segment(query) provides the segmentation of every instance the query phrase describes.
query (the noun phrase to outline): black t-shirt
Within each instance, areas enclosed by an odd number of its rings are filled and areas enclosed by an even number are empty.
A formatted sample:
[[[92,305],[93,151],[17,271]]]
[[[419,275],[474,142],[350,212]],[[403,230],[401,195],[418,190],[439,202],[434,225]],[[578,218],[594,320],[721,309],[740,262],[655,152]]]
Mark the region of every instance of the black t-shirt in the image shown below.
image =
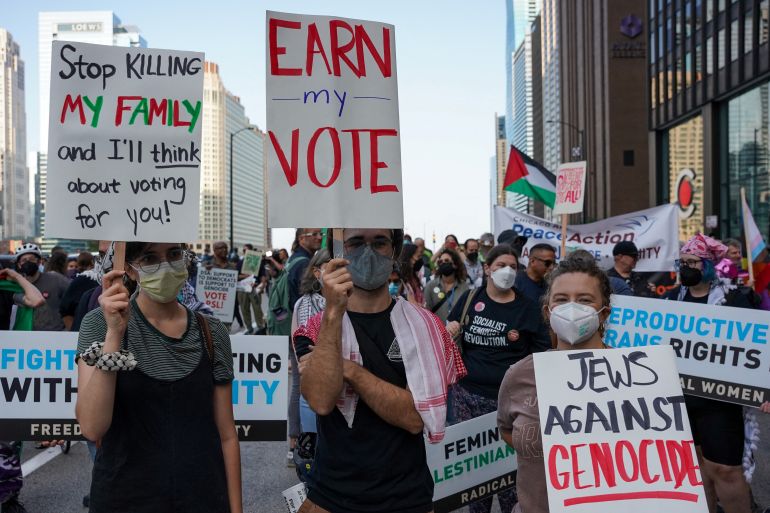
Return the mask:
[[[537,282],[533,280],[524,272],[517,272],[515,283],[514,285],[516,289],[523,293],[526,297],[538,304],[539,304],[541,297],[545,292],[545,282],[544,280]]]
[[[84,293],[96,287],[99,284],[93,279],[83,275],[79,275],[72,280],[66,290],[59,306],[59,311],[62,316],[74,316],[76,312],[80,299]]]
[[[508,368],[531,353],[544,351],[551,348],[550,338],[543,322],[540,310],[536,303],[526,297],[517,289],[514,301],[507,303],[498,303],[489,297],[483,288],[472,302],[468,310],[469,322],[463,328],[461,340],[463,351],[463,360],[468,371],[467,376],[460,382],[463,387],[476,394],[492,399],[497,399],[500,385]],[[467,292],[457,302],[447,320],[462,322],[460,318],[467,299]],[[509,333],[518,338],[512,342],[508,337]]]
[[[724,305],[739,308],[755,309],[741,288],[729,290],[725,296],[726,304]],[[683,299],[684,302],[698,303],[703,304],[708,304],[708,294],[701,297],[693,297],[688,289]],[[664,297],[669,300],[677,300],[682,286],[677,286],[669,291]]]
[[[605,272],[608,276],[622,279],[632,290],[635,296],[640,297],[645,297],[654,298],[658,297],[655,293],[650,290],[646,276],[632,271],[628,277],[622,276],[614,267]]]
[[[14,301],[14,293],[10,291],[0,291],[0,330],[6,331],[10,329],[10,323],[15,302]]]
[[[359,397],[352,428],[348,428],[346,421],[337,407],[327,416],[318,416],[318,440],[313,467],[308,478],[308,498],[321,507],[335,513],[397,513],[424,513],[432,511],[433,483],[426,460],[423,434],[414,435],[383,420]],[[373,314],[347,312],[356,332],[364,367],[378,377],[399,387],[406,387],[406,373],[390,319],[393,302],[387,310]],[[307,354],[312,341],[304,337],[296,337],[295,342],[297,357]],[[381,358],[372,355],[369,345],[362,340],[367,335],[381,353]]]

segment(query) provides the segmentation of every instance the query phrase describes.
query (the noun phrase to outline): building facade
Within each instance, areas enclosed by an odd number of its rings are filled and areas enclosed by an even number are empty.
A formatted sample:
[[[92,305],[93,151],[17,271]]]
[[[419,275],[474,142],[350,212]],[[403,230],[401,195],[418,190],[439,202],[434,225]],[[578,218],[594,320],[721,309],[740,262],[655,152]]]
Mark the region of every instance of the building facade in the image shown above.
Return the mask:
[[[26,160],[26,128],[24,63],[21,58],[19,45],[14,41],[10,33],[0,27],[0,239],[23,238],[30,236],[29,178]]]
[[[770,236],[770,49],[768,45],[770,31],[769,0],[681,0],[648,2],[646,35],[650,48],[648,61],[650,146],[655,170],[651,189],[657,201],[677,203],[680,215],[680,238],[684,239],[699,231],[716,234],[721,237],[740,237],[742,229],[740,194],[743,188],[757,225],[767,241]]]
[[[561,162],[561,91],[559,11],[560,0],[543,0],[541,15],[541,50],[542,110],[543,152],[541,163],[549,170],[556,170]]]

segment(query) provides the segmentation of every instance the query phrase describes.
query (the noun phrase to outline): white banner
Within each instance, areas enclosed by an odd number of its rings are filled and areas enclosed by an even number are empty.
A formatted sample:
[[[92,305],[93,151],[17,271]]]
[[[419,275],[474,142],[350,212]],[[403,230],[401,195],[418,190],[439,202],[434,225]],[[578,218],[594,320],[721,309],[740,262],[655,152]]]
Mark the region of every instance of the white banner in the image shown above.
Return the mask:
[[[382,23],[323,16],[306,16],[268,11],[266,32],[268,159],[269,208],[268,219],[270,227],[322,226],[372,228],[399,228],[403,226],[403,212],[395,41],[394,26]]]
[[[435,484],[434,491],[434,512],[439,513],[452,511],[511,487],[515,484],[514,472],[517,466],[514,450],[503,441],[497,426],[497,412],[491,413],[448,427],[443,442],[436,444],[426,443],[427,462]]]
[[[557,171],[556,186],[556,198],[554,207],[552,211],[553,215],[557,215],[579,213],[583,211],[585,198],[586,168],[586,162],[571,162],[560,165]]]
[[[770,321],[766,311],[653,299],[637,298],[630,296],[612,296],[612,307],[604,340],[606,344],[615,347],[645,347],[670,344],[678,356],[677,364],[684,393],[755,407],[770,399],[770,350],[768,346],[768,333],[770,329]]]
[[[568,226],[566,248],[584,249],[594,254],[598,264],[606,270],[614,266],[613,247],[620,241],[633,241],[639,250],[639,260],[635,269],[639,272],[673,270],[675,261],[679,254],[677,205],[667,204],[649,209],[609,218],[594,223]],[[540,218],[503,207],[494,206],[494,230],[497,237],[503,230],[510,229],[529,239],[522,253],[521,263],[526,265],[528,261],[529,248],[538,243],[547,243],[554,247],[557,254],[557,258],[561,258],[561,226]]]
[[[126,48],[54,40],[51,56],[50,114],[47,182],[46,237],[166,242],[195,240],[198,236],[201,152],[203,73],[204,54],[140,48]]]
[[[550,512],[591,513],[645,513],[658,510],[668,513],[704,513],[708,512],[690,426],[677,374],[674,354],[670,346],[639,350],[607,350],[555,351],[534,354],[540,424]]]
[[[0,439],[5,440],[29,440],[76,439],[82,438],[74,412],[77,395],[77,366],[75,362],[78,334],[69,332],[28,332],[0,331]],[[231,336],[235,379],[233,383],[233,406],[238,436],[243,441],[285,441],[288,394],[288,342],[285,336]]]
[[[213,309],[215,317],[222,322],[227,323],[232,323],[234,314],[236,295],[238,272],[234,270],[213,268],[208,270],[201,266],[198,273],[196,284],[196,295],[200,301],[204,302]]]

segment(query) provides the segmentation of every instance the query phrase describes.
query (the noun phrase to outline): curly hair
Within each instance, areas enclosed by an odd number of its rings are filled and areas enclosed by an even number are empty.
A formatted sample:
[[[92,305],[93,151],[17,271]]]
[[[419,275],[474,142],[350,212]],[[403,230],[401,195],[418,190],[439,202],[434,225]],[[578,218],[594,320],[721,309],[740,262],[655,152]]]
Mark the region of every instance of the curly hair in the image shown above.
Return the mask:
[[[609,306],[612,291],[609,279],[606,273],[597,266],[595,258],[592,254],[585,250],[576,250],[571,253],[563,260],[547,275],[546,282],[547,286],[546,291],[541,300],[544,307],[548,305],[552,291],[553,285],[558,278],[566,274],[577,273],[582,273],[594,278],[597,280],[602,297],[603,306]]]
[[[449,255],[452,260],[453,264],[455,268],[455,277],[458,282],[464,282],[467,278],[467,270],[464,263],[461,258],[458,252],[449,248],[444,248],[439,254],[437,258],[439,258],[444,254]]]

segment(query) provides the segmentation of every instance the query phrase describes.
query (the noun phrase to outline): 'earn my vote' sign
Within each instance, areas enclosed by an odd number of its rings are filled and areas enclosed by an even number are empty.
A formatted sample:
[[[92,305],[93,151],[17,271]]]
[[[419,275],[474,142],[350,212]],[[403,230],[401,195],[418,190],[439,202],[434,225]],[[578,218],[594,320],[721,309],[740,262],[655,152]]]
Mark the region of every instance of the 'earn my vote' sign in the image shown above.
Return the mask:
[[[203,73],[204,54],[140,48],[125,48],[54,40],[52,48],[48,160],[48,196],[45,236],[132,241],[180,241],[197,239],[200,179]]]
[[[320,226],[374,228],[403,226],[400,144],[395,49],[395,31],[393,25],[334,17],[296,15],[267,11],[267,120],[269,140],[267,144],[269,185],[269,226],[276,227]]]

